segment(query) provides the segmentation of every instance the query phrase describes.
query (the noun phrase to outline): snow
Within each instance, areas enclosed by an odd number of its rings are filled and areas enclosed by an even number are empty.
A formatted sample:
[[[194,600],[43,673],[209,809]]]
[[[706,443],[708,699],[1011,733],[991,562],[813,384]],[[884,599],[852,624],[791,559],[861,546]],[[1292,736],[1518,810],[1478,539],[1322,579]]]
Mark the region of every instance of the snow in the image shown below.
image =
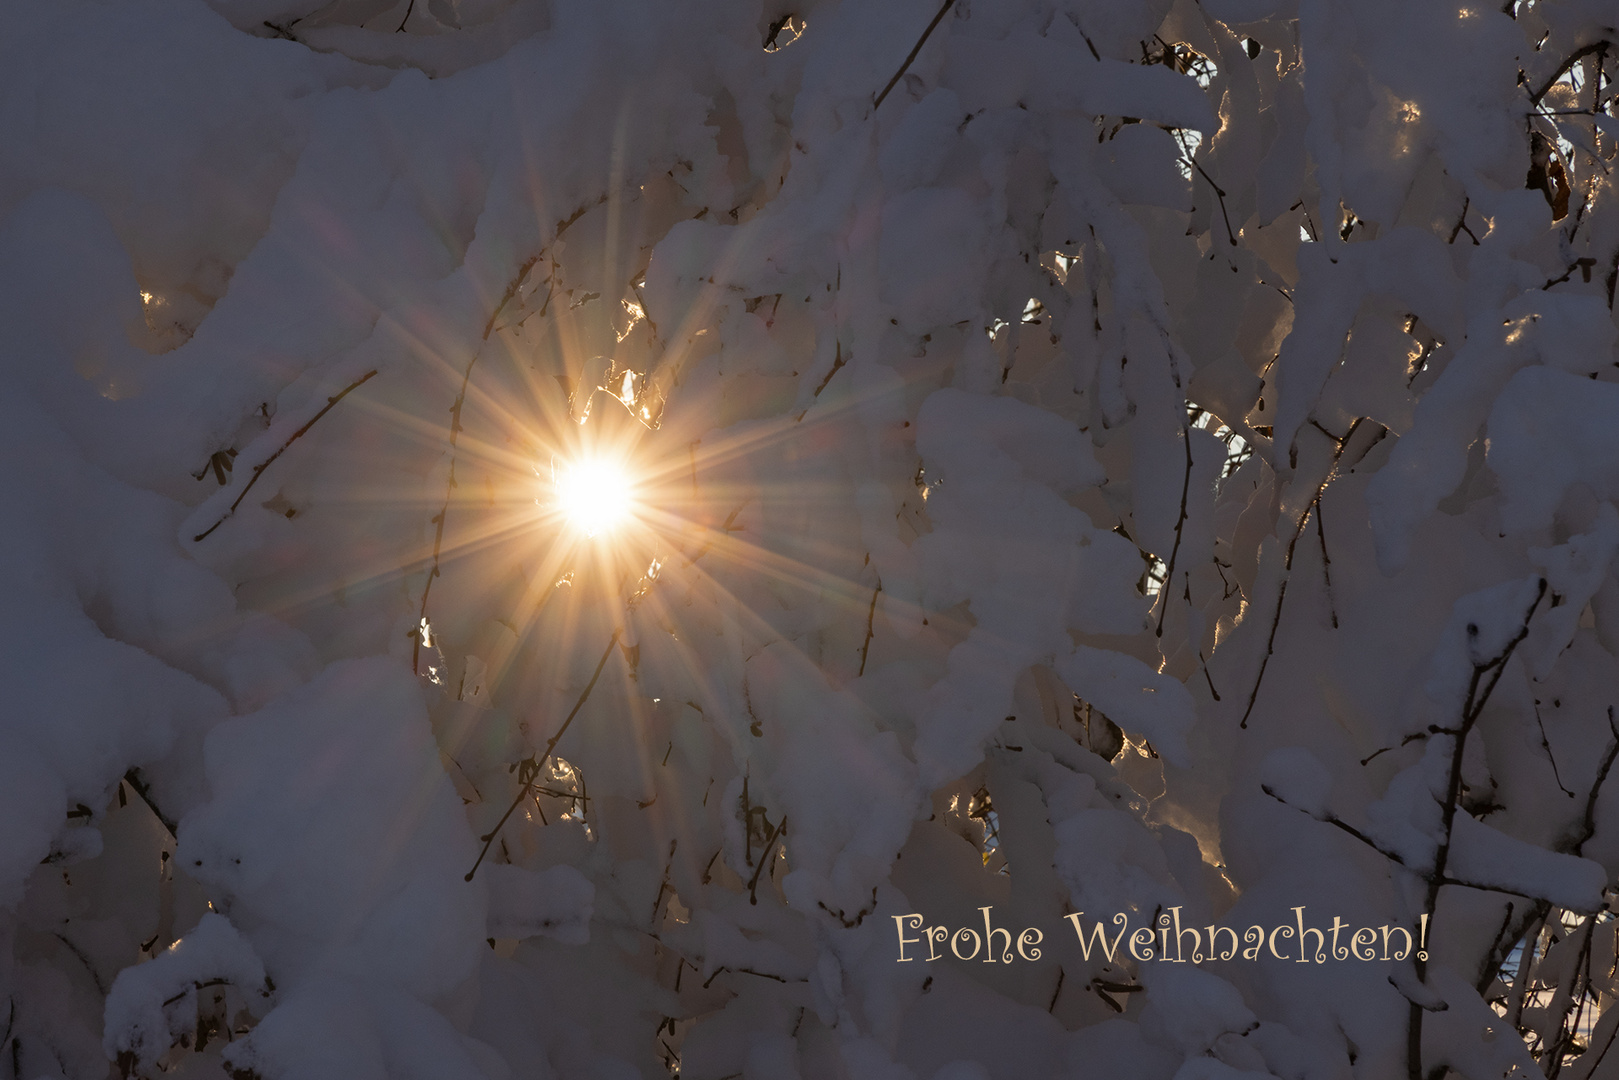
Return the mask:
[[[561,864],[538,872],[508,864],[488,867],[487,878],[490,896],[488,929],[495,938],[526,938],[541,935],[569,944],[583,944],[588,941],[594,891],[592,883],[573,867]]]
[[[1540,681],[1548,678],[1557,659],[1575,640],[1584,610],[1602,584],[1619,548],[1619,512],[1611,501],[1599,504],[1593,530],[1570,537],[1567,543],[1549,548],[1530,548],[1530,561],[1544,574],[1557,605],[1546,610],[1532,629],[1530,645],[1532,674]]]
[[[1597,862],[1545,850],[1506,835],[1464,814],[1456,819],[1452,835],[1448,871],[1457,879],[1546,900],[1580,913],[1593,913],[1602,907],[1602,893],[1610,883],[1610,874]]]
[[[109,1058],[128,1051],[144,1068],[151,1068],[168,1050],[172,1039],[193,1026],[195,1010],[194,994],[203,983],[219,979],[240,989],[252,1007],[264,1008],[261,999],[270,997],[263,966],[250,945],[225,917],[210,912],[194,927],[151,962],[122,971],[107,996],[105,1048]],[[176,1024],[169,1019],[171,1005]]]
[[[1123,654],[1080,646],[1070,655],[1057,661],[1056,670],[1082,697],[1089,700],[1128,731],[1144,733],[1167,761],[1180,767],[1190,767],[1191,760],[1185,737],[1195,718],[1192,700],[1184,685],[1147,667],[1140,661]]]
[[[1331,793],[1332,778],[1320,761],[1307,749],[1300,747],[1286,747],[1273,750],[1267,755],[1262,766],[1265,790],[1289,805],[1319,820],[1326,820],[1329,814],[1329,797]]]
[[[223,722],[207,737],[205,763],[210,798],[182,819],[175,860],[186,873],[214,889],[287,994],[287,1011],[273,1014],[236,1053],[238,1062],[266,1061],[283,1070],[302,1060],[320,1060],[336,1039],[347,1056],[374,1039],[373,1065],[325,1063],[321,1069],[355,1068],[358,1075],[399,1075],[375,1068],[375,1053],[386,1063],[418,1058],[412,1041],[434,1045],[433,1027],[403,1021],[401,1010],[433,1016],[427,1004],[448,996],[474,973],[485,932],[485,886],[461,880],[477,849],[441,765],[412,676],[397,659],[340,662],[259,712]],[[320,1019],[317,1031],[305,1035],[301,1016]]]
[[[1546,367],[1530,367],[1517,374],[1499,396],[1489,416],[1489,461],[1503,491],[1502,527],[1515,533],[1544,528],[1571,486],[1582,483],[1597,498],[1619,498],[1619,460],[1610,441],[1599,436],[1619,418],[1619,389]]]
[[[1192,1058],[1209,1051],[1220,1037],[1228,1033],[1245,1034],[1257,1025],[1257,1018],[1244,1004],[1238,990],[1215,974],[1190,965],[1148,968],[1144,979],[1153,998],[1141,1015],[1140,1023],[1147,1038],[1161,1042]]]
[[[1611,773],[1619,647],[1619,346],[1609,280],[1615,239],[1608,6],[1586,1],[1485,8],[1279,0],[816,3],[790,13],[781,4],[458,0],[71,0],[11,10],[0,48],[0,596],[0,666],[0,1078],[132,1075],[563,1080],[659,1076],[967,1080],[1054,1076],[1178,1080],[1528,1074],[1566,1049],[1570,1076],[1598,1070],[1579,1027],[1614,1001],[1600,964],[1619,846]],[[1304,908],[1395,935],[1426,932],[1421,961],[1159,963],[1075,948],[1066,918],[1283,926]],[[603,451],[630,463],[640,517],[585,539],[552,513],[546,470]],[[968,925],[1042,929],[1038,961],[895,963],[893,916]]]

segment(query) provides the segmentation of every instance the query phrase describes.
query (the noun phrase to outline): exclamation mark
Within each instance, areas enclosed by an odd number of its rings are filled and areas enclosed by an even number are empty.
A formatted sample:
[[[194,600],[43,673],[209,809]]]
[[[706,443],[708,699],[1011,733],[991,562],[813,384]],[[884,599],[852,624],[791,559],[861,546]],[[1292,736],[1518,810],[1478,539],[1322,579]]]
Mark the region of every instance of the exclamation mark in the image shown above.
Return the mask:
[[[1426,950],[1426,937],[1428,926],[1429,916],[1426,912],[1420,915],[1420,925],[1419,950],[1416,954],[1416,958],[1422,961],[1426,961],[1428,957]]]

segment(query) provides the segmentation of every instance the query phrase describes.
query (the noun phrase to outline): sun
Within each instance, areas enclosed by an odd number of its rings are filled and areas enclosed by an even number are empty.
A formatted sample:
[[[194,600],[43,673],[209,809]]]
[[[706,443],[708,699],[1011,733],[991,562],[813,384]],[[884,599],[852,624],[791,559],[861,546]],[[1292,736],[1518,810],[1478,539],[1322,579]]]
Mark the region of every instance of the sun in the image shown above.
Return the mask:
[[[557,464],[553,471],[556,508],[571,526],[588,536],[606,533],[629,520],[634,510],[634,486],[627,470],[619,463],[603,458],[586,458]]]

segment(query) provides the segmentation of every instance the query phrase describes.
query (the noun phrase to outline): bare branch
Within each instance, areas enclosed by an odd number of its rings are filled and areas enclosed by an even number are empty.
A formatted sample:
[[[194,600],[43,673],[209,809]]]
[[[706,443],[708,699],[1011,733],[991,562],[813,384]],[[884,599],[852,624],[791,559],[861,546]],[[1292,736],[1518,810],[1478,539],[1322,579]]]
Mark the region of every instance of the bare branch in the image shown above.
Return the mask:
[[[1188,516],[1187,510],[1190,476],[1193,466],[1190,438],[1191,425],[1183,420],[1181,433],[1185,452],[1185,467],[1178,519],[1175,529],[1175,538],[1166,568],[1164,582],[1160,590],[1159,616],[1155,636],[1161,639],[1164,619],[1170,599],[1170,590],[1182,537],[1183,528]]]
[[[1527,637],[1530,621],[1548,591],[1547,580],[1540,578],[1535,599],[1523,616],[1519,629],[1498,656],[1481,664],[1475,664],[1462,709],[1461,724],[1452,737],[1454,741],[1448,775],[1446,796],[1441,805],[1441,839],[1437,849],[1423,909],[1431,921],[1435,914],[1440,890],[1447,882],[1446,871],[1461,790],[1463,761],[1468,736],[1482,712],[1516,648]],[[1409,1013],[1407,1039],[1408,1080],[1422,1080],[1422,1010],[1413,1003]],[[1426,960],[1418,958],[1415,964],[1417,979],[1421,981],[1426,969]],[[1487,674],[1491,677],[1484,686],[1484,678]]]
[[[130,768],[122,778],[148,807],[173,840],[177,835],[177,823],[163,813],[152,798],[150,786],[146,783],[138,768]]]
[[[873,592],[866,622],[865,636],[861,651],[861,659],[857,677],[863,676],[866,667],[869,651],[869,647],[874,635],[874,623],[875,609],[878,597],[883,590],[880,577]]]
[[[1582,854],[1583,846],[1594,834],[1596,828],[1595,815],[1596,804],[1603,785],[1619,753],[1619,725],[1616,725],[1615,710],[1610,704],[1607,713],[1610,730],[1614,735],[1614,740],[1605,754],[1587,798],[1580,831],[1578,838],[1573,840],[1568,849],[1575,855]]]
[[[757,905],[756,889],[763,868],[770,862],[777,840],[784,834],[787,818],[785,814],[774,829],[767,841],[749,884],[750,905]]]
[[[900,67],[882,90],[873,100],[873,111],[879,108],[889,93],[906,72],[919,53],[925,43],[946,14],[953,5],[954,0],[946,0],[922,34]]]
[[[1245,729],[1253,709],[1274,649],[1289,580],[1294,551],[1310,519],[1312,511],[1318,511],[1321,498],[1329,484],[1336,478],[1344,454],[1350,442],[1366,418],[1362,417],[1356,419],[1344,436],[1340,439],[1323,430],[1324,434],[1337,444],[1332,460],[1311,501],[1300,516],[1287,549],[1284,561],[1284,570],[1264,656],[1239,727]],[[1380,428],[1380,432],[1374,443],[1387,431]]]
[[[465,880],[470,882],[487,854],[493,841],[512,814],[533,792],[537,778],[541,775],[557,744],[589,697],[604,669],[606,664],[618,642],[622,630],[615,629],[589,681],[565,720],[548,742],[544,753],[539,759],[518,795],[491,832],[482,837],[483,847],[471,870],[465,876]]]
[[[232,516],[266,469],[286,451],[291,445],[305,434],[340,401],[351,392],[368,381],[378,373],[373,369],[335,395],[328,398],[326,404],[314,416],[295,432],[265,460],[253,468],[253,474],[226,512],[211,526],[193,537],[193,542],[200,542]]]
[[[1541,87],[1530,94],[1530,102],[1536,106],[1557,82],[1580,60],[1587,56],[1600,53],[1605,54],[1610,44],[1606,39],[1588,44],[1576,50],[1563,61],[1555,72]]]

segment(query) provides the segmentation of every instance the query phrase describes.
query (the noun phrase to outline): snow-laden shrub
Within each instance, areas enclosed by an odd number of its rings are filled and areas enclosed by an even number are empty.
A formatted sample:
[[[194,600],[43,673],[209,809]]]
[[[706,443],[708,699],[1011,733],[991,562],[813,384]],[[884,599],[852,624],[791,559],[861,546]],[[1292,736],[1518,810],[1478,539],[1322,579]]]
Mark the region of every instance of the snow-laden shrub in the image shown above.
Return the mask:
[[[402,1077],[1289,1078],[1605,1075],[1619,1021],[1610,884],[1619,865],[1619,808],[1606,787],[1619,745],[1619,491],[1612,11],[1572,0],[1451,8],[1389,0],[956,0],[659,3],[564,0],[67,0],[12,8],[0,39],[0,481],[5,707],[0,710],[0,1076]],[[629,471],[635,512],[617,528],[572,523],[555,502],[592,454]]]

